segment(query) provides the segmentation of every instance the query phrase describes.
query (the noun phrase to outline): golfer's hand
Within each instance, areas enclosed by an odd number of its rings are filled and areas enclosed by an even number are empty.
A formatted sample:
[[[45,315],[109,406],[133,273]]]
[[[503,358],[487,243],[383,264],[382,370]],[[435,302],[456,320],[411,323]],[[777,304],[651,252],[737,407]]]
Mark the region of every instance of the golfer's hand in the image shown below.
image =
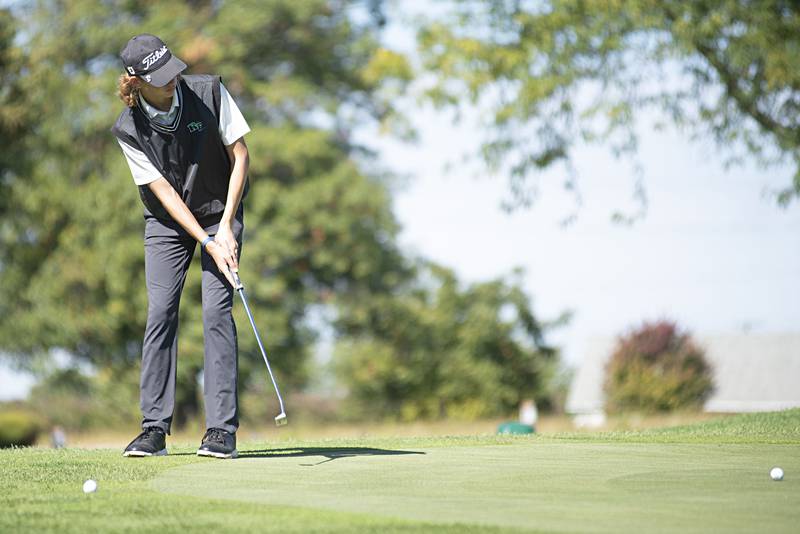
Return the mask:
[[[234,264],[229,264],[235,271],[238,270],[238,244],[234,236],[230,225],[224,224],[220,224],[218,231],[214,237],[214,241],[219,244],[225,249],[226,249],[233,260]]]
[[[206,246],[206,251],[212,258],[216,264],[219,270],[225,277],[233,288],[237,287],[236,286],[229,269],[234,269],[238,272],[238,265],[236,262],[236,258],[226,247],[215,241],[210,241]]]

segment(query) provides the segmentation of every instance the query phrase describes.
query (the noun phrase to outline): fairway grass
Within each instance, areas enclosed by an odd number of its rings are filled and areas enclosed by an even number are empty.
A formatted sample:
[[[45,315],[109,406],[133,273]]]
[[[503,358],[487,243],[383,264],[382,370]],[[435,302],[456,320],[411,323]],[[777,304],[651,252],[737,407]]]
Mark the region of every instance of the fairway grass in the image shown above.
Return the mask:
[[[0,451],[0,532],[116,532],[150,530],[157,532],[233,531],[273,532],[796,532],[800,519],[800,410],[731,417],[683,427],[590,435],[438,437],[240,443],[241,458],[228,462],[195,457],[193,447],[170,447],[170,456],[144,459],[122,458],[119,450],[69,450],[21,449]],[[80,487],[88,477],[99,481],[98,493],[84,496]],[[768,473],[775,464],[784,468],[786,480],[773,483]]]

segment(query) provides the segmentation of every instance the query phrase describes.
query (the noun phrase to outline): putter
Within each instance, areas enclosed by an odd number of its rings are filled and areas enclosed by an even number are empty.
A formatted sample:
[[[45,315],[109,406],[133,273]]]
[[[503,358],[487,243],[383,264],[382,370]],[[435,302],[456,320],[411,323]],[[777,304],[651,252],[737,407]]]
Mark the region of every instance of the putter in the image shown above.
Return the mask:
[[[283,402],[279,389],[274,376],[258,331],[256,326],[246,298],[243,285],[237,273],[229,269],[235,283],[234,288],[240,295],[243,305],[252,327],[258,344],[278,399],[280,407],[280,414],[275,417],[275,422],[276,426],[281,426],[286,425],[288,421]]]

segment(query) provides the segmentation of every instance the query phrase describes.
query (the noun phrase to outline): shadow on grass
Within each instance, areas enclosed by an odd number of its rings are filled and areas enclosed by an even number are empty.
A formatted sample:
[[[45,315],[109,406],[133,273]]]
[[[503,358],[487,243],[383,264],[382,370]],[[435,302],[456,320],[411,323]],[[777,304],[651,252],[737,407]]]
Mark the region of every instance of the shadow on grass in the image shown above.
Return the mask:
[[[239,458],[275,458],[298,457],[312,457],[319,456],[327,458],[319,462],[299,464],[305,466],[314,466],[341,458],[361,456],[406,455],[421,455],[426,453],[418,451],[409,451],[393,450],[359,447],[297,447],[295,448],[269,449],[248,451],[240,451]]]

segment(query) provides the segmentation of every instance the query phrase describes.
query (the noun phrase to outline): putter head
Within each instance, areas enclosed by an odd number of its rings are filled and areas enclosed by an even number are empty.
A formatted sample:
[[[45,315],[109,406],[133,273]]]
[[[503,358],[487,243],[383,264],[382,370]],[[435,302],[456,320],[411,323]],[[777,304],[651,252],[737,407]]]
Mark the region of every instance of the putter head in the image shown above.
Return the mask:
[[[286,414],[282,411],[279,415],[275,417],[275,422],[276,426],[283,426],[287,424],[288,424],[288,420]]]

